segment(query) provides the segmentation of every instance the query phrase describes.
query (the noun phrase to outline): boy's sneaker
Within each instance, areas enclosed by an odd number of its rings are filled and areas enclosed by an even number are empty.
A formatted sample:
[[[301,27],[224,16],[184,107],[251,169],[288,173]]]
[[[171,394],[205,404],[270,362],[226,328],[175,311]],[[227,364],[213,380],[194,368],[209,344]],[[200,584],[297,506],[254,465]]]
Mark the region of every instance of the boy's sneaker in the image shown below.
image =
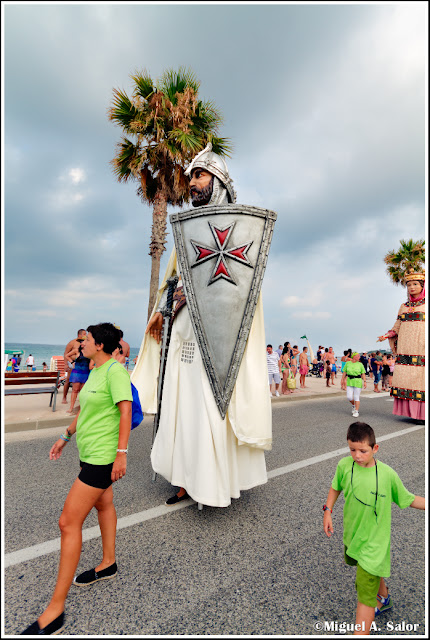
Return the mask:
[[[354,418],[359,417],[359,412],[356,410],[355,409],[352,415]]]
[[[375,608],[375,617],[392,608],[393,606],[393,601],[390,594],[388,594],[387,598],[383,598],[378,593],[377,598],[377,600],[381,603],[380,608],[376,607]]]
[[[280,396],[279,391],[276,390],[275,392],[275,396],[278,397]]]

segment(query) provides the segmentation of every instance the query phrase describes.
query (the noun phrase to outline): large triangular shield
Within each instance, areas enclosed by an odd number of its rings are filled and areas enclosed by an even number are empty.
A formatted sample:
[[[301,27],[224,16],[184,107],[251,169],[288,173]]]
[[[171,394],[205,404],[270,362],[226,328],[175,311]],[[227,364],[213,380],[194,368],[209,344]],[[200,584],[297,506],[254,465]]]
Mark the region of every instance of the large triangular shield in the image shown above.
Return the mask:
[[[228,204],[219,206],[204,206],[179,213],[170,216],[178,260],[179,271],[182,277],[186,301],[199,348],[215,400],[222,418],[224,419],[237,377],[251,327],[265,270],[277,214],[271,210],[245,205]]]

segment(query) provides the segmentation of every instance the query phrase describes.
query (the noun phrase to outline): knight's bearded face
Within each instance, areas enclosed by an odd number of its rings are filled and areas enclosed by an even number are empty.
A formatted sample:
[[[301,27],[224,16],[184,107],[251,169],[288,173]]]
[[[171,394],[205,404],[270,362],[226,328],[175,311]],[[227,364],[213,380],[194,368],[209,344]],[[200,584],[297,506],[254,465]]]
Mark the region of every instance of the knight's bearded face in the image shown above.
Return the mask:
[[[209,203],[212,196],[214,177],[211,173],[203,169],[197,168],[192,171],[190,182],[190,193],[193,207],[198,207],[206,205]]]

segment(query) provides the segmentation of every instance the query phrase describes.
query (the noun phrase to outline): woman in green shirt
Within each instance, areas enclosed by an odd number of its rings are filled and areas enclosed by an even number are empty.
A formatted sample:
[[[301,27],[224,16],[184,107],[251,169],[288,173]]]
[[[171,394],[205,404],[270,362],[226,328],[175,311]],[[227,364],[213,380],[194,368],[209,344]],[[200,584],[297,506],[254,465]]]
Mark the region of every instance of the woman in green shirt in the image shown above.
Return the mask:
[[[347,398],[352,405],[352,417],[358,417],[359,415],[360,397],[361,389],[367,387],[365,370],[363,364],[359,360],[359,354],[355,351],[352,355],[352,361],[345,362],[341,384],[342,389],[346,386]]]
[[[72,580],[76,586],[86,586],[102,579],[113,578],[117,572],[117,566],[115,561],[116,513],[113,503],[112,483],[125,476],[127,464],[127,445],[131,428],[132,402],[131,384],[129,374],[111,355],[120,343],[120,331],[109,322],[87,327],[88,335],[83,347],[83,355],[94,362],[94,366],[80,393],[80,410],[73,422],[50,450],[50,460],[59,460],[65,445],[76,431],[81,471],[71,488],[65,502],[59,522],[61,533],[61,548],[60,563],[55,590],[49,605],[38,619],[20,635],[55,635],[64,627],[64,612],[65,602]],[[82,526],[88,514],[94,506],[97,510],[103,549],[103,558],[98,566],[74,578],[80,555],[82,543]]]

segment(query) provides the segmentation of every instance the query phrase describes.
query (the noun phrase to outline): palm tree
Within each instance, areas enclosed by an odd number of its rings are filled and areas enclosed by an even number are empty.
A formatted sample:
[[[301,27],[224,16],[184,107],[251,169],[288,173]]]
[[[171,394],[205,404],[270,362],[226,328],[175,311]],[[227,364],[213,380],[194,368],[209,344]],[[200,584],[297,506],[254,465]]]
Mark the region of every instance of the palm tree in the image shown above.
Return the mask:
[[[407,272],[411,269],[418,272],[422,271],[422,267],[425,262],[425,242],[423,238],[417,241],[410,239],[408,241],[404,240],[400,240],[400,248],[396,253],[393,249],[386,254],[384,261],[388,266],[386,270],[392,281],[396,284],[405,284],[404,278]]]
[[[148,319],[155,303],[159,280],[160,258],[165,249],[166,233],[167,205],[181,206],[189,200],[189,181],[184,172],[191,159],[211,141],[214,153],[228,156],[231,149],[229,139],[216,136],[222,120],[220,113],[211,102],[203,102],[198,99],[199,83],[191,71],[180,67],[178,71],[168,70],[155,84],[146,70],[131,75],[134,85],[131,99],[124,91],[113,89],[113,98],[107,117],[122,128],[124,134],[117,146],[116,155],[111,162],[115,174],[119,182],[134,180],[139,183],[137,194],[143,202],[153,206],[153,218],[150,254],[152,259],[148,311]]]

